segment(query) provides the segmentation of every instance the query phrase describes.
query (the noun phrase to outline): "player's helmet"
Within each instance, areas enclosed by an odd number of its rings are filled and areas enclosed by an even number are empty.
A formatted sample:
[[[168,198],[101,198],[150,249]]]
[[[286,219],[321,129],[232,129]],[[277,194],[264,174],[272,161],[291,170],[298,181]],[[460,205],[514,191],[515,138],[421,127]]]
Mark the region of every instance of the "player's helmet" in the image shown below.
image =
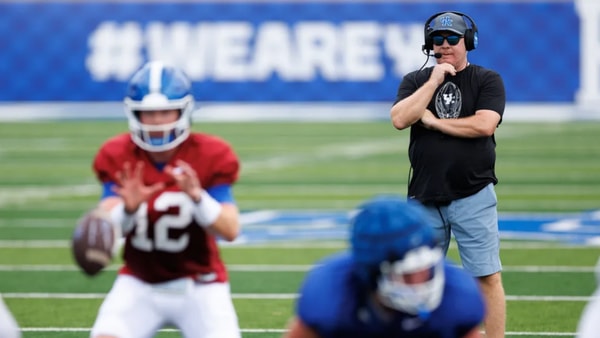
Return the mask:
[[[351,235],[352,254],[355,266],[355,273],[361,283],[371,290],[376,290],[379,298],[385,305],[393,309],[415,315],[426,316],[440,305],[444,286],[443,254],[435,238],[434,230],[427,221],[427,215],[421,205],[413,201],[407,201],[399,197],[391,196],[379,196],[364,203],[353,221]],[[405,275],[428,270],[427,280],[418,283],[406,282]]]
[[[194,99],[191,93],[191,83],[187,76],[181,70],[157,61],[147,63],[133,75],[130,81],[124,101],[126,114],[128,118],[132,139],[136,144],[145,150],[155,152],[170,150],[180,144],[189,136],[192,112],[194,108]],[[176,109],[181,111],[178,120],[173,123],[161,125],[149,125],[140,123],[139,111],[171,110]],[[157,133],[161,135],[156,137]]]

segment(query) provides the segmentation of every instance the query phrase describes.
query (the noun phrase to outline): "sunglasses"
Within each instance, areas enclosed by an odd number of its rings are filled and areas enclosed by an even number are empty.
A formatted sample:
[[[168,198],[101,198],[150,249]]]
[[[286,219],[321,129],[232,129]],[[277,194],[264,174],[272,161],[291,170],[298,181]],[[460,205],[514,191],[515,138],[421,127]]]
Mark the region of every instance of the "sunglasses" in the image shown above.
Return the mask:
[[[437,35],[432,37],[433,44],[437,46],[439,46],[443,45],[445,39],[448,43],[448,44],[453,46],[458,44],[458,43],[462,37],[463,36],[455,35],[450,35],[446,37],[439,35]]]

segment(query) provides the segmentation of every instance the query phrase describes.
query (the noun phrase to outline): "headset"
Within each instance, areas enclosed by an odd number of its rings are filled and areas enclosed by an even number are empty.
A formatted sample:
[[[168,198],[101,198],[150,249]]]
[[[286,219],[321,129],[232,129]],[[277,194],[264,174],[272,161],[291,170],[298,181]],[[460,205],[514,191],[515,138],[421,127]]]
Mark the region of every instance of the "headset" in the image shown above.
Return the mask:
[[[464,21],[465,17],[470,23],[471,27],[466,30],[463,37],[465,42],[466,50],[469,51],[477,48],[478,42],[478,29],[476,24],[474,20],[468,15],[460,12],[452,11],[447,11],[443,12],[439,12],[433,15],[425,22],[424,29],[424,40],[425,42],[422,47],[423,52],[433,50],[433,41],[430,35],[432,29],[430,25],[433,20],[438,16],[445,13],[452,13],[461,16]]]

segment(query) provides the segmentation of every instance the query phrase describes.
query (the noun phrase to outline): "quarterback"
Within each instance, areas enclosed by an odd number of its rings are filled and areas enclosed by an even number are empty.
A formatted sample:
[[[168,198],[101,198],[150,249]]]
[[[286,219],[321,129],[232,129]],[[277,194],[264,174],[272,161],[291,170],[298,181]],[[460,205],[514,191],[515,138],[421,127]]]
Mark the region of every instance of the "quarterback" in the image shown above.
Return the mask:
[[[178,328],[184,337],[217,338],[240,338],[238,322],[231,298],[227,272],[217,246],[217,237],[233,242],[240,230],[239,213],[231,190],[239,175],[239,161],[231,146],[221,138],[207,134],[191,132],[191,116],[194,106],[190,81],[180,69],[158,62],[149,62],[134,74],[130,81],[124,103],[130,131],[110,138],[100,147],[93,161],[93,169],[104,190],[98,208],[107,212],[118,233],[124,237],[123,264],[111,289],[100,308],[91,333],[93,338],[136,338],[153,337],[159,329],[168,326]]]

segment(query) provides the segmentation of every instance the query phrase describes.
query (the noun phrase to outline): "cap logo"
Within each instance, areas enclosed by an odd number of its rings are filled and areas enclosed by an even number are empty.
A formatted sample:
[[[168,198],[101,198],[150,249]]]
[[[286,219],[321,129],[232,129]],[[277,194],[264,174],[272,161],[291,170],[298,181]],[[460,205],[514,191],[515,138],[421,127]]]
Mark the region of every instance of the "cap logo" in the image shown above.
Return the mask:
[[[453,21],[451,17],[447,15],[439,19],[441,26],[448,27],[452,27],[453,25]]]

